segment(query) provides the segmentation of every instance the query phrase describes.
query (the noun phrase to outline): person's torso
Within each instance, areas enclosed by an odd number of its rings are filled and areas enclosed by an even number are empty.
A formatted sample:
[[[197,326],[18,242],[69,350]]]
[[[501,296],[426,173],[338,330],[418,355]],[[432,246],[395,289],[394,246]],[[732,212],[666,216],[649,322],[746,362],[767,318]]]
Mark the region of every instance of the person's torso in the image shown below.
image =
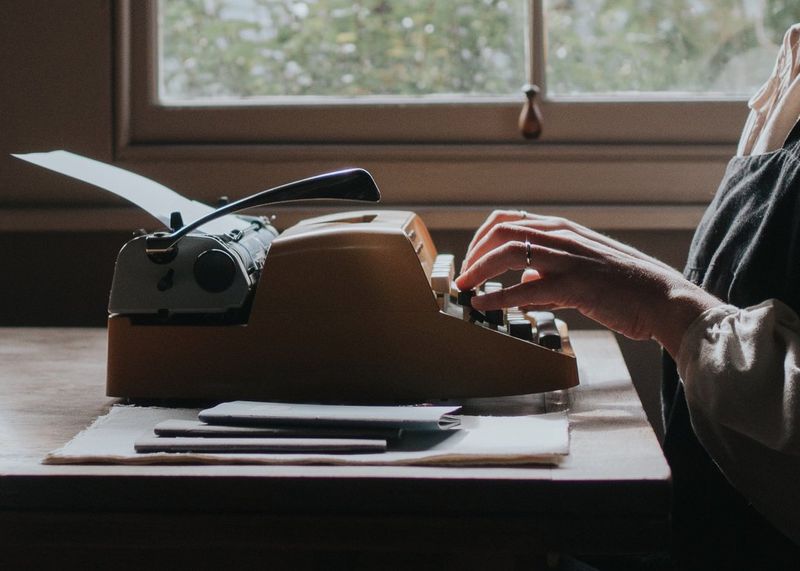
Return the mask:
[[[800,314],[800,126],[799,122],[781,149],[767,154],[733,158],[728,165],[724,178],[695,233],[684,273],[687,278],[728,303],[741,307],[748,307],[772,298],[780,299]],[[673,361],[666,355],[662,391],[665,427],[664,449],[673,473],[674,495],[673,526],[676,549],[688,567],[723,564],[730,569],[746,569],[758,561],[767,568],[784,568],[784,562],[789,561],[796,565],[800,550],[767,523],[727,481],[695,437],[684,395]]]

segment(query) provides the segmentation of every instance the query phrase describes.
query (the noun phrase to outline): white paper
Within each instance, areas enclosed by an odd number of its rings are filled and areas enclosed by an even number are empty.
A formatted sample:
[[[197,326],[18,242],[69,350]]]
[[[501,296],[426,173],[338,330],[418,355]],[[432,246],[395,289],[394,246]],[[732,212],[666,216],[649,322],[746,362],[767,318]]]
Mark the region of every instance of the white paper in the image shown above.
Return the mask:
[[[202,203],[188,199],[163,185],[145,177],[117,167],[63,150],[42,153],[14,154],[17,158],[80,180],[111,192],[135,204],[153,216],[168,229],[171,212],[180,212],[184,223],[188,224],[213,211],[211,207]],[[223,234],[235,229],[243,229],[248,227],[248,223],[233,215],[229,215],[217,219],[200,227],[201,231],[212,234]]]
[[[234,401],[222,403],[199,413],[199,419],[212,424],[220,424],[287,425],[327,425],[376,427],[380,426],[397,428],[431,430],[446,430],[458,427],[459,417],[454,414],[461,406],[377,406],[288,403],[245,401]]]
[[[135,452],[134,443],[140,436],[153,434],[153,427],[160,422],[171,419],[195,420],[200,409],[177,409],[118,405],[59,450],[50,453],[43,461],[48,464],[106,463],[111,464],[153,464],[176,463],[207,464],[317,464],[340,465],[436,465],[447,466],[470,465],[503,466],[534,464],[557,464],[569,451],[568,419],[565,413],[506,417],[462,416],[462,430],[415,434],[403,440],[402,448],[374,454],[232,454],[166,453],[140,454]]]

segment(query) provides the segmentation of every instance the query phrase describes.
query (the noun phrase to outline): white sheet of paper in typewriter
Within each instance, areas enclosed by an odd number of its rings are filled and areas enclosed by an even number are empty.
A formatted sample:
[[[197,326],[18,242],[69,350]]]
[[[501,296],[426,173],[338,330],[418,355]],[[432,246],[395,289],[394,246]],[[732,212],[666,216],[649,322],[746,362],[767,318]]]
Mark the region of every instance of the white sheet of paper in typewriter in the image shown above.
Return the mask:
[[[20,159],[99,187],[115,194],[133,203],[156,218],[168,228],[171,212],[180,212],[184,222],[189,223],[213,211],[212,207],[185,197],[163,185],[145,177],[118,167],[62,150],[49,152],[12,155]],[[227,215],[214,220],[200,227],[201,231],[211,234],[223,234],[235,229],[243,229],[249,226],[247,222],[233,215]]]

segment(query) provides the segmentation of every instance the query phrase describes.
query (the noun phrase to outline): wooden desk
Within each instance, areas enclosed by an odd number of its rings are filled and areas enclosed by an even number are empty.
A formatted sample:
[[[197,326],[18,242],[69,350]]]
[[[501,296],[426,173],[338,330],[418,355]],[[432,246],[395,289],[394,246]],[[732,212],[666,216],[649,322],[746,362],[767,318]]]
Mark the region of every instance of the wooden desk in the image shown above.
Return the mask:
[[[633,553],[661,549],[666,545],[671,476],[654,434],[647,421],[613,336],[605,332],[573,331],[573,344],[579,359],[581,382],[571,405],[571,454],[560,467],[506,468],[219,466],[47,466],[40,463],[45,453],[64,444],[114,402],[104,396],[105,331],[96,329],[0,329],[0,561],[31,568],[114,561],[114,568],[169,567],[217,568],[238,559],[250,564],[270,562],[269,569],[340,568],[510,568],[556,550],[576,554]],[[482,403],[488,407],[514,412],[541,396]]]

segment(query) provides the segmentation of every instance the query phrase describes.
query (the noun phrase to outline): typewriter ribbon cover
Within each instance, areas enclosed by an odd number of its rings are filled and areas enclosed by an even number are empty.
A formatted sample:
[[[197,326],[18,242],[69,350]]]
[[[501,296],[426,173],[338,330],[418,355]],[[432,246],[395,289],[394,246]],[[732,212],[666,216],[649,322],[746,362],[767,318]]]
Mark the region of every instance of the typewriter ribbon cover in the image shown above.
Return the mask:
[[[109,303],[107,395],[139,399],[270,400],[369,403],[411,402],[534,393],[568,388],[578,384],[576,359],[567,346],[561,352],[506,334],[504,327],[484,327],[444,310],[430,284],[438,252],[423,221],[413,212],[376,209],[345,212],[307,219],[279,233],[266,218],[236,214],[241,209],[298,199],[343,199],[377,202],[380,195],[368,172],[358,169],[329,173],[264,191],[216,210],[188,199],[155,182],[121,169],[63,151],[15,156],[108,190],[146,209],[168,230],[136,237],[122,247],[117,260]]]

